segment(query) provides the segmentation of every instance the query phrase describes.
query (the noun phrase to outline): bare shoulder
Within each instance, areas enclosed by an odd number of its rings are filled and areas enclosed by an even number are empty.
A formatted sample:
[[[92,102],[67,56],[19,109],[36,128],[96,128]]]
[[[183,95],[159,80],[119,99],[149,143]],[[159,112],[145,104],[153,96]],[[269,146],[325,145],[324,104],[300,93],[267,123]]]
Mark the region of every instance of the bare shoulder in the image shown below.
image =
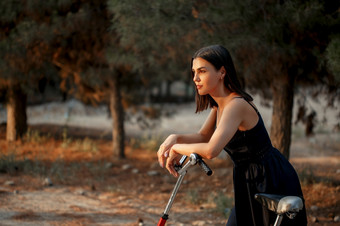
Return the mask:
[[[256,125],[259,119],[258,112],[257,114],[256,106],[251,102],[249,102],[242,98],[233,98],[228,106],[229,107],[233,109],[234,113],[240,115],[238,116],[242,118],[242,121],[239,128],[241,130],[246,130],[250,129]]]
[[[235,109],[237,111],[242,111],[242,112],[252,109],[252,107],[249,102],[248,102],[243,98],[239,97],[241,98],[236,97],[238,98],[232,98],[228,104],[227,107],[230,108]]]

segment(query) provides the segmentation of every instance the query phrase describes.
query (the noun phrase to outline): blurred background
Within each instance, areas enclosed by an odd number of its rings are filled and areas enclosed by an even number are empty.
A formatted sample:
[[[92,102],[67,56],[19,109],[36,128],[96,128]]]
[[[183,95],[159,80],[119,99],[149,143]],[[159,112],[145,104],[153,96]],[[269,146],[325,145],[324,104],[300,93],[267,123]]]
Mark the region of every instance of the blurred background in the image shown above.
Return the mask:
[[[328,222],[338,222],[339,218],[340,132],[340,36],[339,1],[329,0],[281,0],[246,0],[242,1],[226,0],[156,0],[103,1],[87,0],[1,0],[0,5],[0,142],[1,146],[0,177],[3,183],[12,182],[18,187],[4,186],[16,191],[23,186],[20,182],[10,179],[14,175],[30,175],[30,180],[50,180],[66,186],[76,183],[84,189],[88,185],[90,190],[99,187],[104,191],[122,198],[124,187],[120,177],[113,178],[124,166],[130,170],[126,176],[136,179],[139,174],[154,172],[160,181],[163,173],[152,168],[144,173],[141,169],[153,165],[158,147],[169,133],[194,133],[200,128],[208,112],[195,114],[195,92],[190,73],[190,60],[195,51],[204,46],[220,43],[230,51],[241,83],[252,96],[262,115],[273,143],[299,169],[300,177],[307,177],[304,190],[312,191],[311,187],[320,182],[324,193],[332,194],[325,208],[321,212],[319,202],[327,203],[324,196],[307,201],[308,208],[312,208],[310,218],[313,223]],[[228,187],[225,193],[232,192],[230,181],[215,186]],[[104,183],[105,174],[112,180],[110,186]],[[148,165],[135,165],[138,158]],[[79,182],[79,177],[88,177],[87,182]],[[102,173],[102,181],[92,178]],[[222,215],[228,213],[227,207],[222,207]],[[150,191],[155,187],[146,185]],[[323,169],[328,162],[329,169]]]

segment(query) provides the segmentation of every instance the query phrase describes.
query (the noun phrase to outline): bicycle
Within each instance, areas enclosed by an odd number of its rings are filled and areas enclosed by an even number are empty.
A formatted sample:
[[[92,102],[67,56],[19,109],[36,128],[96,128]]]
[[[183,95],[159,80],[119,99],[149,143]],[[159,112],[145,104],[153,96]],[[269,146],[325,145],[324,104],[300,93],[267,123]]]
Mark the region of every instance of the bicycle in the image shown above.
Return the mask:
[[[255,199],[268,209],[271,211],[275,212],[277,216],[275,221],[274,226],[280,226],[285,213],[290,219],[294,219],[297,214],[303,207],[303,203],[301,198],[297,196],[289,196],[272,194],[260,193],[255,194]],[[163,213],[159,220],[157,226],[164,226],[169,217],[169,213],[175,198],[183,179],[186,174],[189,167],[198,164],[205,172],[208,176],[212,175],[212,171],[209,167],[198,154],[192,153],[187,162],[183,167],[183,165],[187,158],[187,156],[182,156],[179,162],[179,165],[175,165],[175,168],[179,175],[176,183],[169,200]]]

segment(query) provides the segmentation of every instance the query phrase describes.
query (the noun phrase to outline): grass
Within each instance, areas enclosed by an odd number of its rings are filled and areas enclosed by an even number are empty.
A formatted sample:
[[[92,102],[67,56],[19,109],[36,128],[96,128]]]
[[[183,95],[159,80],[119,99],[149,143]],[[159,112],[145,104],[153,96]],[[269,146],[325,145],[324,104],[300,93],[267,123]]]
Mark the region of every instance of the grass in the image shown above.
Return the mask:
[[[103,182],[105,179],[108,171],[106,167],[104,166],[108,163],[105,161],[99,161],[95,162],[90,162],[86,163],[86,167],[87,169],[97,182],[98,181]]]
[[[96,142],[91,139],[87,137],[86,137],[83,139],[76,140],[74,145],[77,150],[84,152],[90,152],[94,153],[98,151],[98,148]]]
[[[18,169],[18,167],[16,161],[15,156],[14,154],[11,154],[7,155],[2,155],[0,158],[0,173],[6,173],[11,174],[15,173]]]
[[[16,158],[16,154],[12,153],[7,155],[2,155],[0,159],[0,172],[3,173],[7,173],[11,175],[13,175],[19,172],[23,172],[28,174],[35,175],[46,176],[48,173],[47,167],[40,161],[36,160],[34,161],[24,158],[20,160]]]
[[[233,197],[228,196],[221,192],[218,193],[218,194],[213,197],[213,202],[215,203],[216,207],[215,211],[223,215],[227,218],[228,218],[231,212],[231,209],[233,205]]]
[[[38,130],[33,130],[30,128],[29,127],[24,137],[25,142],[32,143],[38,143],[40,144],[46,142],[50,137],[51,139],[51,134],[42,135]]]
[[[207,198],[202,197],[198,189],[190,189],[186,194],[185,196],[185,200],[190,203],[196,205],[208,204],[212,204],[213,208],[212,211],[222,215],[226,218],[228,218],[230,214],[232,206],[233,206],[233,197],[231,197],[227,195],[222,192],[217,193],[213,193]]]
[[[316,183],[315,176],[313,172],[310,168],[303,168],[303,170],[299,171],[298,174],[300,181],[302,185],[308,185]]]
[[[64,127],[62,135],[62,140],[61,147],[65,149],[68,148],[73,148],[79,151],[84,152],[88,152],[95,153],[99,150],[95,141],[87,137],[86,137],[83,139],[74,140],[68,136],[68,132],[66,127],[65,129]]]
[[[105,177],[107,172],[107,168],[105,168],[106,162],[101,161],[95,162],[72,162],[68,163],[61,159],[57,159],[52,162],[45,162],[38,159],[33,160],[24,158],[17,158],[15,154],[12,153],[7,155],[2,155],[0,158],[0,173],[6,173],[10,175],[16,175],[19,173],[30,175],[36,177],[47,178],[45,177],[53,178],[52,181],[64,183],[74,180],[78,174],[82,174],[86,172],[90,173],[96,181],[103,181]]]
[[[164,140],[165,139],[164,136],[158,134],[155,134],[151,135],[146,135],[136,138],[131,138],[129,142],[129,145],[134,149],[143,149],[151,151],[157,151]]]
[[[191,189],[188,191],[187,192],[185,196],[186,201],[187,201],[192,204],[196,205],[200,204],[205,201],[203,200],[201,196],[200,198],[199,191],[196,189]]]
[[[298,171],[298,175],[302,186],[314,185],[317,184],[323,184],[333,186],[337,186],[339,185],[339,181],[336,180],[329,177],[323,176],[318,176],[316,175],[311,167],[306,167],[308,168],[303,168],[303,169]]]
[[[94,176],[95,180],[103,181],[106,162],[69,162],[59,158],[54,159],[53,161],[43,160],[45,155],[54,151],[54,141],[52,142],[52,146],[50,145],[53,138],[50,134],[43,134],[37,130],[29,129],[23,138],[24,144],[22,147],[27,147],[28,156],[32,151],[38,154],[28,159],[25,155],[18,154],[22,151],[17,150],[17,148],[21,149],[21,147],[16,147],[16,145],[12,145],[8,146],[8,150],[0,155],[0,173],[5,173],[11,175],[24,174],[44,178],[49,177],[55,182],[67,183],[83,173],[88,173]],[[74,150],[78,152],[85,152],[94,153],[98,152],[98,145],[96,141],[86,137],[82,139],[75,140],[68,136],[68,132],[67,128],[64,128],[60,145],[63,148],[67,150]],[[48,150],[43,148],[48,146]]]
[[[62,138],[62,142],[61,147],[64,148],[68,148],[71,143],[72,143],[72,139],[68,137],[68,133],[67,128],[65,128],[63,129]]]
[[[18,173],[22,173],[35,176],[44,177],[53,176],[54,178],[58,178],[62,180],[66,175],[70,176],[70,172],[65,169],[65,164],[63,161],[59,160],[53,162],[49,165],[44,162],[37,159],[33,160],[28,159],[24,158],[22,159],[18,159],[15,154],[11,153],[11,154],[1,156],[0,161],[0,173],[6,173],[10,175],[14,175]]]

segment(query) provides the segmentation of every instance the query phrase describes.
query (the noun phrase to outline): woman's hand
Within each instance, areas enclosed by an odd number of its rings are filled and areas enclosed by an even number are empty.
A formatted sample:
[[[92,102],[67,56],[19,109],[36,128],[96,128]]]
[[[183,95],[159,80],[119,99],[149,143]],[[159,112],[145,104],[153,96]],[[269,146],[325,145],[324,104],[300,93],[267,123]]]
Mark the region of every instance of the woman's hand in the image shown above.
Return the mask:
[[[176,144],[177,140],[176,135],[169,135],[166,140],[161,144],[159,149],[157,153],[159,163],[162,168],[164,168],[166,160],[169,156],[169,153],[173,145]]]
[[[176,177],[178,177],[178,172],[175,170],[174,165],[178,163],[180,156],[181,158],[180,154],[179,154],[174,150],[173,146],[169,152],[169,156],[166,162],[166,168],[170,173],[171,174]]]

